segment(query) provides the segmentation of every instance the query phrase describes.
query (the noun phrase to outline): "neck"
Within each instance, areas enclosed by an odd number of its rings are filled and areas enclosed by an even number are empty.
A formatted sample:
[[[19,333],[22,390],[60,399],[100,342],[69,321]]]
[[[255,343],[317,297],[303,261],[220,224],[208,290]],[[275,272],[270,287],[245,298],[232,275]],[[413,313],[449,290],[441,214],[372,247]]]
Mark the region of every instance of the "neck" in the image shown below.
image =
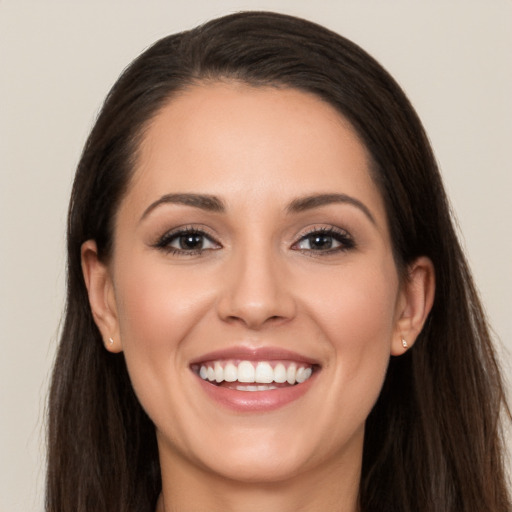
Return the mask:
[[[226,478],[196,467],[184,468],[183,464],[167,464],[162,459],[162,491],[156,512],[181,512],[203,510],[214,512],[234,512],[242,510],[246,512],[260,512],[265,509],[275,512],[316,512],[323,510],[338,512],[357,512],[360,474],[361,466],[357,464],[346,465],[340,464],[336,467],[314,468],[308,472],[298,474],[284,481],[274,482],[242,482]]]

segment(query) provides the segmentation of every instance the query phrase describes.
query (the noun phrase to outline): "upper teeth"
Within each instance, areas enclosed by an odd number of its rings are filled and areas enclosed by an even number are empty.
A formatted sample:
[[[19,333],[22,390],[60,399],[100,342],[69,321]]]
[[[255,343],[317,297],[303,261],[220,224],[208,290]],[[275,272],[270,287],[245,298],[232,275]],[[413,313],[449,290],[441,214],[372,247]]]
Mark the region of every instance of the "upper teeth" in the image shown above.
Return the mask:
[[[234,362],[215,362],[202,364],[199,369],[199,374],[202,379],[219,383],[224,381],[229,382],[256,383],[266,384],[274,382],[279,383],[287,383],[291,385],[298,383],[302,383],[310,377],[312,373],[312,368],[307,365],[292,363],[286,365],[280,362],[273,367],[268,361],[253,362],[244,360],[237,364]]]

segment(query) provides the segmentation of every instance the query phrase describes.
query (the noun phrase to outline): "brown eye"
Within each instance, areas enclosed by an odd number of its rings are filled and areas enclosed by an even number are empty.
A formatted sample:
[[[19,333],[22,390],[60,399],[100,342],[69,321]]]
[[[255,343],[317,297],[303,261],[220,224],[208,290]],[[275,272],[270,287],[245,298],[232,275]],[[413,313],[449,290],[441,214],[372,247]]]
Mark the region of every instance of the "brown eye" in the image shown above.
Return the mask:
[[[317,230],[309,233],[302,237],[293,247],[295,249],[314,252],[335,252],[349,249],[354,247],[355,245],[348,233],[332,229],[326,230]]]
[[[324,250],[333,248],[336,242],[331,235],[321,234],[313,234],[307,236],[305,240],[301,241],[303,245],[309,245],[308,249],[315,250]]]
[[[218,249],[220,248],[220,244],[215,241],[208,235],[200,230],[190,229],[183,229],[173,232],[167,233],[154,245],[158,248],[174,254],[181,254],[185,255],[190,254],[197,254],[206,251]]]
[[[203,249],[205,238],[203,234],[199,233],[187,233],[176,238],[175,242],[178,247],[183,250],[194,250]],[[170,246],[176,246],[173,242]]]

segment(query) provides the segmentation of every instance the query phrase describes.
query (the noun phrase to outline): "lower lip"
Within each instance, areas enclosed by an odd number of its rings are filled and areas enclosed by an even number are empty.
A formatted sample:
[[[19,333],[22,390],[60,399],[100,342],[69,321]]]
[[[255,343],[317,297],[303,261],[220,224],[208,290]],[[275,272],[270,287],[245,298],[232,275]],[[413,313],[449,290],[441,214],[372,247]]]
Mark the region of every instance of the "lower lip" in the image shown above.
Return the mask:
[[[275,410],[295,401],[302,397],[311,387],[316,377],[316,371],[310,378],[302,383],[287,387],[270,390],[260,391],[241,391],[227,388],[215,385],[198,377],[197,378],[205,393],[212,399],[223,406],[238,412],[262,412]]]

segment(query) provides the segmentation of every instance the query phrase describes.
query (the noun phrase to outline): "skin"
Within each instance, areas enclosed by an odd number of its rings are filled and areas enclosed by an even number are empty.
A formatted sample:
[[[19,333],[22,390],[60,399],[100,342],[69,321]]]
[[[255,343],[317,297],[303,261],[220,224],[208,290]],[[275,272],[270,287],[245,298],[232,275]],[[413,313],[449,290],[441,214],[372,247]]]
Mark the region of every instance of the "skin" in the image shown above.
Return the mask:
[[[194,86],[173,99],[160,111],[145,134],[133,180],[117,214],[113,255],[107,263],[99,261],[94,240],[82,246],[83,270],[95,319],[110,351],[123,351],[136,394],[155,425],[164,482],[158,511],[314,511],[323,510],[356,511],[365,421],[380,392],[390,356],[403,354],[402,337],[412,346],[433,303],[434,274],[430,260],[421,257],[408,268],[408,278],[401,280],[395,264],[383,200],[369,173],[368,153],[351,127],[331,106],[312,95],[292,89],[258,88],[227,82]],[[212,351],[234,346],[277,347],[297,352],[318,361],[321,367],[305,396],[276,410],[257,413],[232,411],[212,401],[198,384],[198,378],[190,369],[190,361]],[[202,251],[174,253],[180,239],[170,239],[171,248],[154,247],[167,232],[184,226],[207,232]],[[224,202],[224,212],[159,201],[165,194],[212,194]],[[359,202],[334,202],[290,213],[289,205],[300,197],[329,193],[343,194]],[[335,245],[329,250],[312,247],[309,232],[334,228],[344,236],[326,239]]]

